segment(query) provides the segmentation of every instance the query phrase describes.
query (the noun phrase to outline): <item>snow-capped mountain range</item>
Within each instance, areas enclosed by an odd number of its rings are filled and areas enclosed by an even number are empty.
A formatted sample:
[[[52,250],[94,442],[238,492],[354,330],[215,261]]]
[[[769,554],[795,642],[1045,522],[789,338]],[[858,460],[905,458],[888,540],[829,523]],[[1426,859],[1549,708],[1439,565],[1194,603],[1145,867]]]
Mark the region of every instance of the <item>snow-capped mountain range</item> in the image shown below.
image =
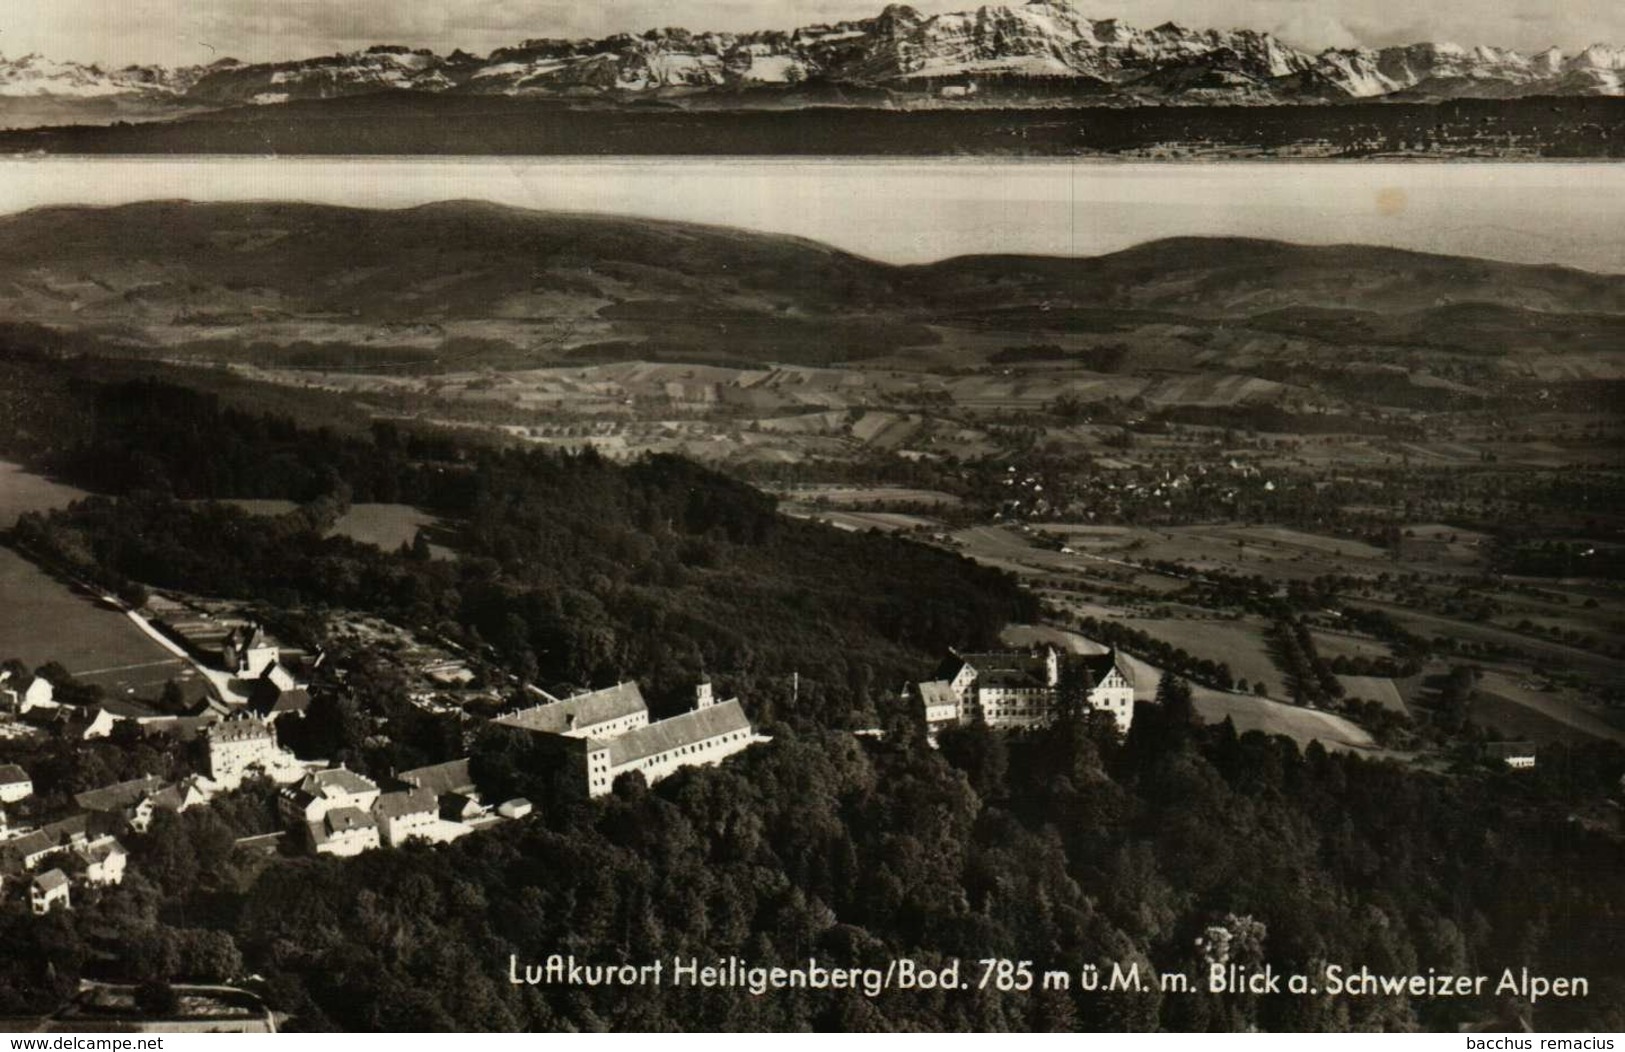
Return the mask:
[[[228,59],[205,67],[104,69],[32,56],[0,61],[0,96],[175,99],[196,106],[233,106],[395,91],[577,96],[661,93],[668,95],[827,85],[868,88],[949,102],[1032,92],[1106,102],[1240,103],[1625,94],[1625,47],[1598,44],[1573,55],[1432,43],[1374,49],[1299,50],[1264,32],[1196,30],[1168,23],[1149,30],[1083,16],[1062,0],[1032,0],[1020,5],[990,5],[958,13],[924,15],[904,5],[890,5],[875,18],[756,33],[694,33],[673,28],[597,39],[535,39],[482,56],[389,46],[296,61],[245,65]]]

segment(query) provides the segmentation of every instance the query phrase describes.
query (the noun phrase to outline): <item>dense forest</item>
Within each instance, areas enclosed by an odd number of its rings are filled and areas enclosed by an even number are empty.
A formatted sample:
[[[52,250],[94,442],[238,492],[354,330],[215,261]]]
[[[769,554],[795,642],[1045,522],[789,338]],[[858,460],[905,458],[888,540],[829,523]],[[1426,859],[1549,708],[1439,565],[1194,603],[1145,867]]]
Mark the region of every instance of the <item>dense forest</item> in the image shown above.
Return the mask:
[[[90,363],[51,362],[0,425],[0,451],[102,493],[60,513],[24,516],[11,540],[136,598],[142,586],[173,586],[297,609],[358,608],[459,641],[542,683],[598,684],[627,675],[673,698],[702,671],[722,674],[773,738],[715,768],[687,769],[649,788],[634,774],[592,804],[556,791],[525,735],[491,729],[467,741],[454,716],[417,711],[366,653],[334,655],[350,671],[348,693],[323,692],[283,741],[304,756],[343,759],[375,774],[472,750],[473,772],[494,797],[525,794],[538,812],[441,846],[370,852],[351,860],[242,851],[233,841],[271,828],[271,787],[257,784],[132,835],[130,875],[119,888],[75,890],[75,910],[34,918],[15,902],[0,911],[0,1016],[57,1004],[84,977],[148,981],[254,981],[295,1030],[1439,1029],[1525,1017],[1543,1029],[1624,1027],[1625,841],[1590,815],[1616,790],[1625,760],[1617,746],[1545,747],[1538,770],[1514,773],[1459,756],[1436,772],[1195,722],[1187,688],[1171,675],[1122,741],[1105,721],[1072,713],[1044,731],[1004,734],[974,726],[942,733],[936,749],[887,700],[947,645],[987,645],[1003,623],[1033,617],[1032,599],[1005,575],[908,541],[838,531],[777,516],[771,498],[681,459],[655,457],[620,466],[595,457],[514,450],[386,425],[321,428],[172,384],[97,377]],[[885,966],[900,957],[938,968],[959,959],[971,989],[925,992],[707,990],[511,984],[508,969],[558,953],[601,965],[737,955],[753,965]],[[1589,980],[1585,999],[1423,998],[1201,993],[1204,969],[1219,962],[1313,973],[1329,963],[1384,973],[1500,974],[1505,967]],[[51,743],[29,757],[51,796],[146,771],[179,774],[198,758],[125,734],[88,748]],[[1087,965],[1190,974],[1197,992],[975,989],[986,957],[1081,974]],[[443,518],[458,557],[438,559],[425,542],[388,552],[326,533],[345,503],[410,502]],[[285,497],[296,510],[265,517],[206,499]],[[835,730],[880,716],[883,739]],[[803,687],[793,706],[783,680],[799,670]]]
[[[595,455],[499,448],[377,423],[369,433],[347,434],[225,404],[217,396],[150,379],[97,383],[82,378],[50,390],[56,410],[26,430],[19,415],[0,443],[44,469],[101,494],[63,512],[22,517],[13,536],[24,547],[134,597],[142,584],[266,602],[280,608],[349,608],[376,613],[415,630],[425,628],[497,659],[526,679],[550,685],[601,685],[624,678],[639,678],[656,697],[688,687],[704,672],[725,674],[743,694],[800,673],[807,710],[776,713],[785,720],[840,725],[849,712],[867,710],[951,646],[988,645],[1006,622],[1033,617],[1037,603],[1007,575],[953,554],[901,539],[853,534],[777,515],[773,497],[679,458],[658,455],[620,466]],[[431,559],[425,541],[394,553],[325,533],[350,501],[402,502],[442,515],[459,558]],[[202,498],[284,498],[301,506],[282,516],[255,515]]]
[[[1621,839],[1565,821],[1571,804],[1605,791],[1620,767],[1617,749],[1552,749],[1529,776],[1485,768],[1438,776],[1190,720],[1188,697],[1174,680],[1158,706],[1141,706],[1126,742],[1100,724],[1071,717],[1044,731],[1006,736],[975,727],[944,735],[939,750],[903,734],[878,743],[822,730],[785,737],[716,768],[687,770],[650,789],[633,776],[602,803],[568,803],[532,779],[542,819],[499,827],[444,847],[375,852],[356,859],[276,859],[232,850],[232,836],[257,830],[252,806],[164,815],[137,841],[127,883],[41,921],[11,912],[0,918],[11,953],[0,966],[0,1012],[22,1011],[70,988],[80,974],[206,980],[253,972],[294,1028],[363,1030],[488,1029],[1440,1029],[1530,1015],[1515,999],[1302,996],[1118,991],[977,989],[982,958],[1004,958],[1079,974],[1089,964],[1202,975],[1213,960],[1315,974],[1329,962],[1386,973],[1490,974],[1491,990],[1504,967],[1590,979],[1588,998],[1537,1002],[1530,1022],[1543,1029],[1616,1030],[1625,1024],[1625,984],[1616,950],[1625,920]],[[939,968],[957,957],[972,988],[946,992],[744,991],[511,984],[509,956],[534,964],[555,953],[614,964],[739,956],[754,965],[884,966],[896,956]]]

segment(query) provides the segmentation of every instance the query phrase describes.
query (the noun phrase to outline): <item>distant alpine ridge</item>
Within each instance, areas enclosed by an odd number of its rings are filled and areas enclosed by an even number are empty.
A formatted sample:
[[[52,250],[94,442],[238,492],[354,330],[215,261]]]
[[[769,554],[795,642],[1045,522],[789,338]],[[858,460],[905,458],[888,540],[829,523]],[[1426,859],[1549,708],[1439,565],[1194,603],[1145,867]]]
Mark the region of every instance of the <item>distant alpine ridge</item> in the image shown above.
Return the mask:
[[[1022,5],[990,5],[963,12],[927,16],[905,5],[889,5],[875,18],[753,33],[700,33],[671,28],[592,39],[535,39],[482,56],[382,45],[355,53],[250,65],[227,59],[205,67],[105,69],[33,56],[0,61],[0,97],[131,98],[217,108],[397,91],[575,97],[781,97],[928,100],[946,105],[1027,98],[1124,104],[1266,104],[1391,98],[1418,101],[1541,95],[1618,96],[1625,93],[1625,47],[1596,44],[1572,56],[1553,48],[1535,54],[1485,46],[1426,43],[1376,49],[1299,50],[1264,32],[1190,29],[1170,23],[1146,30],[1082,15],[1061,0],[1032,0]]]

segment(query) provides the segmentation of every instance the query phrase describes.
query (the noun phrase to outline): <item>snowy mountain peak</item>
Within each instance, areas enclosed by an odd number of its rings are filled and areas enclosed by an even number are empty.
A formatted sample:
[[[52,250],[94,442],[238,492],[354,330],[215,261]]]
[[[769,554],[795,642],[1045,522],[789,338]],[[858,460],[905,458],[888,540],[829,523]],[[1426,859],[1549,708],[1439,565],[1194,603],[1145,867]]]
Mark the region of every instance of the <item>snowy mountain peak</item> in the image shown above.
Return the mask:
[[[106,72],[97,65],[55,61],[37,54],[30,53],[13,60],[0,55],[0,97],[48,96],[90,99],[119,96],[176,95],[190,85],[190,78],[155,66],[133,66]]]
[[[1256,29],[1195,29],[1169,21],[1148,30],[1081,14],[1070,0],[1008,0],[956,12],[927,15],[904,3],[888,4],[874,17],[779,31],[712,33],[670,27],[593,39],[534,38],[482,57],[458,50],[448,55],[400,44],[380,44],[355,53],[249,65],[226,59],[205,67],[172,71],[149,67],[113,71],[30,56],[0,63],[0,95],[182,97],[192,106],[229,106],[396,91],[569,96],[808,85],[947,100],[1033,97],[1058,100],[1085,96],[1105,102],[1317,102],[1397,96],[1426,99],[1554,94],[1620,94],[1625,48],[1599,43],[1569,58],[1556,48],[1530,54],[1492,46],[1424,42],[1396,47],[1304,51]]]
[[[1625,47],[1598,43],[1590,46],[1570,60],[1570,68],[1619,71],[1625,69]]]

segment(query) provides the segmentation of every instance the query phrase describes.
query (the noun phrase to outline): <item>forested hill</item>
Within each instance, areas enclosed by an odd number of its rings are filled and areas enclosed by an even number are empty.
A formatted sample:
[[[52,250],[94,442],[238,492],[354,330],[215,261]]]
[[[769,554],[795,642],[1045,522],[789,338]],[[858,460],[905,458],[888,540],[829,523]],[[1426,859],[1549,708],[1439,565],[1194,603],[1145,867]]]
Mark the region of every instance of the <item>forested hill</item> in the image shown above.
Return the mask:
[[[589,452],[576,455],[468,444],[447,435],[406,434],[387,424],[349,436],[222,404],[215,396],[156,381],[97,382],[95,362],[11,359],[6,365],[11,391],[27,390],[0,432],[0,450],[119,501],[92,500],[65,514],[26,517],[16,531],[25,542],[70,560],[116,589],[143,583],[269,601],[285,607],[348,607],[368,610],[493,653],[512,670],[544,684],[600,685],[621,678],[639,678],[658,696],[710,672],[725,675],[743,692],[755,687],[764,707],[786,693],[790,672],[802,674],[801,707],[758,714],[798,722],[844,723],[952,645],[986,644],[1007,621],[1033,616],[1035,602],[1006,575],[921,544],[842,531],[777,515],[772,497],[678,458],[661,456],[619,466]],[[402,501],[448,519],[460,559],[433,560],[423,550],[390,552],[323,534],[335,513],[350,501]],[[229,506],[189,503],[200,498],[287,498],[303,504],[299,512],[274,518],[252,516]]]
[[[256,975],[293,1030],[401,1031],[714,1030],[1448,1031],[1465,1025],[1611,1032],[1625,1024],[1618,941],[1625,902],[1621,837],[1565,820],[1574,803],[1608,792],[1620,769],[1615,747],[1553,748],[1536,771],[1435,775],[1218,726],[1190,726],[1189,707],[1170,694],[1162,706],[1142,706],[1126,743],[1096,737],[1078,721],[1012,737],[973,727],[943,737],[940,751],[916,741],[873,742],[829,731],[785,736],[714,768],[689,768],[644,792],[634,781],[598,803],[551,807],[437,849],[417,845],[359,856],[273,860],[233,848],[233,837],[260,831],[220,805],[158,815],[135,849],[126,884],[42,920],[19,908],[0,915],[0,1012],[24,1013],[72,992],[80,975],[174,980]],[[900,957],[937,970],[958,959],[965,988],[921,991],[691,989],[671,986],[672,959],[735,957],[752,966],[885,968]],[[1214,962],[1321,977],[1327,965],[1388,975],[1487,975],[1483,996],[1208,994],[1203,979]],[[583,965],[665,963],[663,986],[514,985],[509,956],[523,966],[570,953]],[[1141,969],[1140,991],[980,987],[986,958],[1083,975],[1085,967]],[[1491,993],[1506,968],[1588,978],[1589,996],[1528,1001]],[[1155,974],[1187,975],[1191,992],[1160,992]]]

